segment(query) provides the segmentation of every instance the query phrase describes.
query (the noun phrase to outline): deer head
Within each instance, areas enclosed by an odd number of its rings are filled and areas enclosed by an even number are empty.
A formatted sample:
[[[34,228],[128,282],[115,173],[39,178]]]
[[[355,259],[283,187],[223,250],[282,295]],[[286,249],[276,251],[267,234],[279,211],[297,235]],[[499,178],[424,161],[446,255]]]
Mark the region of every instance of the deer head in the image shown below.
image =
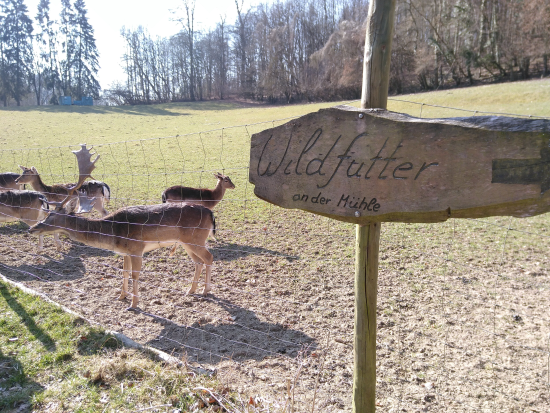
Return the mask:
[[[21,184],[31,183],[31,181],[36,178],[35,177],[39,175],[38,172],[34,166],[30,168],[29,168],[19,165],[19,166],[22,170],[22,174],[17,178],[15,180],[16,183]]]
[[[231,180],[228,176],[219,173],[215,173],[214,176],[219,180],[217,181],[221,181],[223,187],[227,189],[234,189],[235,187]]]

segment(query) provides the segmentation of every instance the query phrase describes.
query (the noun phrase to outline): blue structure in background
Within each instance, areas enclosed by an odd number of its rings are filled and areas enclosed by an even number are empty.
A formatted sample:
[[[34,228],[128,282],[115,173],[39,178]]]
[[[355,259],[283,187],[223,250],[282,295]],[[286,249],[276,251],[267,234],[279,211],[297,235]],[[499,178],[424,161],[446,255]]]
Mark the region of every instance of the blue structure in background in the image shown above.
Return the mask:
[[[91,96],[83,97],[82,96],[81,100],[74,100],[73,102],[70,96],[63,96],[59,98],[60,100],[60,104],[63,105],[68,105],[89,106],[93,106],[93,99]]]

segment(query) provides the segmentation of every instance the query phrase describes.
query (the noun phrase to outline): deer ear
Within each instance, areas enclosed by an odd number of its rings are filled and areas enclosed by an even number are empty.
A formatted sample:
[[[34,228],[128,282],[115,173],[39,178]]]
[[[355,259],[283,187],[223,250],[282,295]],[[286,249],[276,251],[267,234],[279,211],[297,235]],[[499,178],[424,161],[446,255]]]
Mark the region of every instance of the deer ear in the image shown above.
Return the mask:
[[[35,167],[33,165],[31,168],[32,172],[37,173],[38,173]]]
[[[213,174],[216,178],[221,179],[223,179],[223,175],[220,174],[220,173],[217,173]]]
[[[23,166],[19,165],[19,168],[23,170],[24,171],[27,169]]]

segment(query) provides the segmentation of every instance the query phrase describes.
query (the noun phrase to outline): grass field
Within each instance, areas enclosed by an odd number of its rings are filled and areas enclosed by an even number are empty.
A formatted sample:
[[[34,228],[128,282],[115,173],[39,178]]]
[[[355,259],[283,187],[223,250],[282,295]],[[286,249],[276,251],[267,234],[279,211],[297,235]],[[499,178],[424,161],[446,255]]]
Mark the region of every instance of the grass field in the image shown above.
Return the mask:
[[[6,401],[0,408],[16,410],[15,404],[32,404],[37,411],[97,411],[100,405],[108,411],[129,411],[165,404],[195,411],[201,394],[193,389],[204,387],[227,397],[239,410],[270,411],[307,411],[349,411],[351,396],[353,305],[354,226],[301,212],[277,208],[255,198],[247,170],[251,134],[336,103],[270,107],[230,102],[201,102],[197,103],[130,107],[41,107],[0,109],[0,168],[15,171],[19,165],[36,166],[46,183],[75,181],[76,166],[71,151],[86,141],[102,156],[93,177],[107,182],[112,190],[111,210],[123,205],[160,202],[161,189],[173,184],[212,187],[215,183],[212,172],[226,172],[237,186],[216,209],[220,242],[209,244],[215,258],[213,294],[206,299],[186,295],[193,265],[181,250],[172,258],[165,249],[147,254],[140,284],[142,313],[124,312],[127,303],[115,301],[120,285],[121,257],[65,241],[61,253],[47,239],[45,254],[36,254],[36,240],[25,232],[24,224],[6,224],[0,228],[0,272],[83,314],[86,318],[177,356],[187,366],[200,366],[216,373],[215,379],[200,375],[187,383],[185,369],[162,366],[141,353],[126,350],[100,329],[83,323],[13,289],[2,286],[0,356],[0,387]],[[378,402],[382,411],[543,411],[550,401],[549,328],[548,216],[544,215],[523,220],[498,217],[481,220],[452,220],[439,225],[384,224],[381,249],[379,297]],[[436,107],[443,106],[472,111],[512,113],[527,116],[550,116],[550,79],[395,97],[389,101],[388,109],[424,117],[470,116],[467,112]],[[120,375],[107,378],[105,387],[90,378],[109,365],[132,364]],[[93,350],[81,351],[82,336],[91,338]],[[138,375],[140,369],[155,373]]]

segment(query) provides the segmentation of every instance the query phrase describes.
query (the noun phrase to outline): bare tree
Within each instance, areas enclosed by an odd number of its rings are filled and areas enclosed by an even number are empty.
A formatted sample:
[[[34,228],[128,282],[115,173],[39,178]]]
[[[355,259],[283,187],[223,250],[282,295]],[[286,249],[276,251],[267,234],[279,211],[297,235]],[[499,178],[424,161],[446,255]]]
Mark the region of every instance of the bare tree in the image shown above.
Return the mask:
[[[188,74],[189,78],[189,86],[190,100],[195,101],[195,90],[196,86],[195,81],[195,60],[194,39],[195,35],[194,26],[194,18],[195,0],[183,0],[185,16],[177,19],[182,25],[184,34],[187,38],[187,43],[189,62],[189,70]]]

